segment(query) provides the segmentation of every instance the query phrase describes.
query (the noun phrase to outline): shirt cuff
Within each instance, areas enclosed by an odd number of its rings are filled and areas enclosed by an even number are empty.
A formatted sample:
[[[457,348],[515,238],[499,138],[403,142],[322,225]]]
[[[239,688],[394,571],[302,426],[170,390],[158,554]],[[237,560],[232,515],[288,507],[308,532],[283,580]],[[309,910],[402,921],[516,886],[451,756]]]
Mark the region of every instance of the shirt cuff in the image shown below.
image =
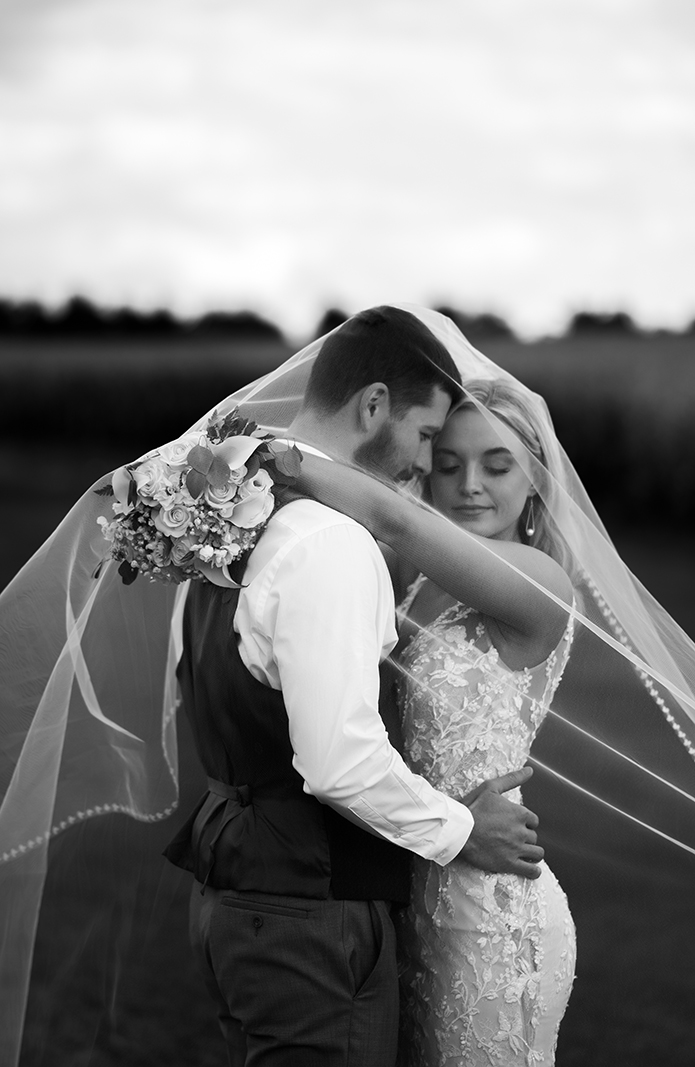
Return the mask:
[[[426,857],[443,866],[447,864],[457,856],[466,843],[474,826],[474,819],[470,810],[465,804],[451,800],[450,805],[450,817],[443,827],[440,835],[434,845],[435,849],[430,856]]]

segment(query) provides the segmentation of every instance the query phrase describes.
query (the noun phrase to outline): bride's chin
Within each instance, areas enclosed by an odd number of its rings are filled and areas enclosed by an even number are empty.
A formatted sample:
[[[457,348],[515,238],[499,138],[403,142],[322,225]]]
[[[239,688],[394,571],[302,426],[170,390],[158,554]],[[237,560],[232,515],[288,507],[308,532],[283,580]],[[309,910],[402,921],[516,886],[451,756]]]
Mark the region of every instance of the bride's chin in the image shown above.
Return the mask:
[[[471,532],[483,536],[491,536],[487,529],[488,525],[482,516],[464,516],[457,512],[449,513],[449,519],[458,526]]]

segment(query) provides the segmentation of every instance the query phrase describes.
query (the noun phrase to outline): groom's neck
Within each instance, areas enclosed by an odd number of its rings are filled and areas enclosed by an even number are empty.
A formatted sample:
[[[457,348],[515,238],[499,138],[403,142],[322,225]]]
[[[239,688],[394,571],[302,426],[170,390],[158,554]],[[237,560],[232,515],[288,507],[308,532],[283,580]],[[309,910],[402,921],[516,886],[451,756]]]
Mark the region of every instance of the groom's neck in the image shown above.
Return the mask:
[[[286,433],[288,438],[314,447],[335,459],[347,461],[352,460],[356,444],[350,431],[339,416],[318,418],[311,411],[299,415],[293,422]]]

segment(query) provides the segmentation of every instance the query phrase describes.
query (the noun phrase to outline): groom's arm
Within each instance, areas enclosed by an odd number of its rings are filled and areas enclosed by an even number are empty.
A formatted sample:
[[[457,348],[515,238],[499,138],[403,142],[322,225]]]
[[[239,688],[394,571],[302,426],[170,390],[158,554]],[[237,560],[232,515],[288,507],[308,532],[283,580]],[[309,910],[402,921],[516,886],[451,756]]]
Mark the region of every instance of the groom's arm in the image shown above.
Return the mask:
[[[435,790],[425,779],[411,772],[390,744],[378,710],[379,685],[378,662],[395,642],[393,595],[385,566],[373,539],[363,528],[338,516],[325,527],[296,539],[285,554],[263,596],[257,637],[270,643],[277,677],[269,681],[281,688],[288,714],[295,766],[305,781],[305,789],[353,821],[422,856],[444,864],[459,854],[469,837],[474,822],[468,807]],[[277,519],[291,520],[289,510]]]

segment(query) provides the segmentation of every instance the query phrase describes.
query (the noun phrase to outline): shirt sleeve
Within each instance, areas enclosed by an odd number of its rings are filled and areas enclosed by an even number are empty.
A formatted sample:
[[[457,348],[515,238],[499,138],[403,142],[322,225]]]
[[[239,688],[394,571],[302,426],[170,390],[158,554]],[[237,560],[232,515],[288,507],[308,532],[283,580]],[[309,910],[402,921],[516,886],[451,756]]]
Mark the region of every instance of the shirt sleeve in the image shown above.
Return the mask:
[[[272,642],[273,654],[288,715],[296,771],[304,778],[306,791],[377,834],[441,865],[455,857],[467,840],[474,822],[468,807],[436,791],[426,780],[410,771],[390,743],[378,710],[379,680],[378,663],[394,642],[389,636],[393,633],[393,596],[387,571],[375,543],[366,530],[356,524],[337,524],[300,539],[281,561],[265,606],[265,628]]]

